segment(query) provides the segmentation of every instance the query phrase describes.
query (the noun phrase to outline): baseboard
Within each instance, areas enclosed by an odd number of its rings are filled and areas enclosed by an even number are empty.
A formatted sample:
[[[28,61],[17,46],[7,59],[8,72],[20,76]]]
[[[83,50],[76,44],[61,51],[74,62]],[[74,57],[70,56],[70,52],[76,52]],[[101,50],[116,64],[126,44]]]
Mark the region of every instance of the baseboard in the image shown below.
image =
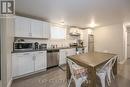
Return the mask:
[[[7,87],[11,87],[12,83],[13,80],[11,79],[7,85]]]
[[[18,76],[12,78],[13,80],[21,78],[32,75],[38,73],[46,71],[48,69],[43,69],[41,70],[35,71],[30,73]]]
[[[125,63],[127,59],[124,60],[119,62],[119,64],[124,64]]]

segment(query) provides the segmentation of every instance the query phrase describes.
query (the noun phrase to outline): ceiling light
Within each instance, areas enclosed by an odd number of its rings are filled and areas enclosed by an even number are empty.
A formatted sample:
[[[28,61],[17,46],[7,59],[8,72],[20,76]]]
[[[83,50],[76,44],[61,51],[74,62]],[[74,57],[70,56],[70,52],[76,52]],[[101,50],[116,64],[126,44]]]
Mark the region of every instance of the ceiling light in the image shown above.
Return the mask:
[[[98,24],[96,24],[94,19],[92,19],[90,24],[87,26],[93,28],[98,26]]]

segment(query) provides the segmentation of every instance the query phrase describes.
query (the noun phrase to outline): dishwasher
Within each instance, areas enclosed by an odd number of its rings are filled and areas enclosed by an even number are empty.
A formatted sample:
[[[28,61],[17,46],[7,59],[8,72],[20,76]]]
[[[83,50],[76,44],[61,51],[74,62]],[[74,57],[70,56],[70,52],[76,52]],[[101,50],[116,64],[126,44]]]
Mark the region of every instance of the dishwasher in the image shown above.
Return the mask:
[[[55,49],[57,50],[47,50],[47,68],[49,68],[54,67],[59,65],[59,49]]]

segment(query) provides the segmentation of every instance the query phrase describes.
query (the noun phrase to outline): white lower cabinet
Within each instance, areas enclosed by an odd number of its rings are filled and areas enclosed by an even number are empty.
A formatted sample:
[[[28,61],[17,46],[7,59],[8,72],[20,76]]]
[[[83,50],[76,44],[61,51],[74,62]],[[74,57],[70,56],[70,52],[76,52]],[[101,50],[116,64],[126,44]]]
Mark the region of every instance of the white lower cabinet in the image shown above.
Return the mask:
[[[66,50],[62,49],[61,51],[60,49],[59,58],[59,65],[62,65],[66,63],[66,60],[67,54]]]
[[[38,52],[32,52],[18,53],[13,53],[12,56],[12,77],[15,77],[27,74],[32,73],[35,71],[39,71],[40,70],[48,68],[45,66],[47,66],[46,61],[46,51],[40,51]]]
[[[27,53],[23,54],[23,57],[19,57],[19,75],[21,75],[33,72],[34,70],[34,61],[32,59],[32,54],[30,53]]]
[[[75,55],[76,53],[76,48],[69,48],[71,49],[66,49],[67,51],[67,56]]]
[[[59,55],[60,56],[59,59],[59,65],[67,64],[66,63],[66,58],[67,56],[71,56],[76,54],[76,48],[70,48],[68,49],[61,49]]]
[[[35,58],[35,71],[42,70],[42,69],[46,69],[47,65],[47,56],[44,55],[48,55],[46,53],[46,51],[41,51],[39,52],[35,52],[35,56],[34,54]]]

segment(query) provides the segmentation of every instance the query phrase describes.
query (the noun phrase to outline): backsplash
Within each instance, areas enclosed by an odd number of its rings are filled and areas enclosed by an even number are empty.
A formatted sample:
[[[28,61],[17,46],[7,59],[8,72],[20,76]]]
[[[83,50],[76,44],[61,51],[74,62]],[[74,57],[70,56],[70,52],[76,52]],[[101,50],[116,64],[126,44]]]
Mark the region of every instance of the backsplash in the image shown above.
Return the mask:
[[[53,40],[39,39],[30,39],[24,38],[25,42],[34,42],[32,43],[37,42],[40,44],[44,43],[47,44],[47,48],[50,48],[52,44],[53,45],[57,45],[57,47],[68,47],[70,43],[75,43],[76,41],[77,40],[66,39],[62,40],[64,39],[58,39],[56,40],[57,39]],[[15,38],[18,39],[20,38]],[[21,39],[23,39],[22,37]]]

